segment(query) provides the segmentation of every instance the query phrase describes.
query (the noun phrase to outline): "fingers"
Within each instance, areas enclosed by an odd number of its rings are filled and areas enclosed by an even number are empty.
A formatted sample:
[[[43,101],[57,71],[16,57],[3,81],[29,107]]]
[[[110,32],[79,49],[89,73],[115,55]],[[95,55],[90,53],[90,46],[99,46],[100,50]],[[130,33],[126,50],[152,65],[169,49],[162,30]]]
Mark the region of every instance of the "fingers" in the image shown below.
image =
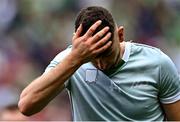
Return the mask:
[[[106,27],[104,28],[93,36],[93,40],[92,38],[93,42],[91,43],[99,41],[104,35],[105,34],[108,32],[109,28],[110,27]]]
[[[94,51],[93,53],[98,55],[98,54],[102,53],[110,47],[112,43],[112,41],[109,41],[109,42],[100,48]]]
[[[111,33],[109,31],[108,35],[107,33],[105,37],[104,37],[95,44],[95,48],[99,48],[106,44],[107,42],[107,40],[108,42],[111,36]]]
[[[98,27],[102,22],[103,21],[99,20],[93,24],[83,36],[81,36],[82,31],[83,29],[82,24],[79,26],[76,32],[73,37],[73,41],[72,41],[74,48],[74,50],[78,50],[79,54],[85,59],[89,59],[88,60],[93,58],[93,57],[98,55],[99,54],[103,52],[107,49],[112,45],[112,41],[109,41],[109,38],[110,40],[112,34],[109,31],[109,27],[106,27],[101,30],[98,32],[93,36],[92,36]],[[82,52],[83,49],[85,53],[82,54],[81,52]]]
[[[102,22],[103,21],[99,20],[93,24],[88,30],[85,34],[85,37],[89,37],[93,35],[93,34],[97,28]]]
[[[73,40],[78,38],[79,37],[80,37],[82,30],[82,25],[81,23],[77,30],[75,34],[74,32]]]

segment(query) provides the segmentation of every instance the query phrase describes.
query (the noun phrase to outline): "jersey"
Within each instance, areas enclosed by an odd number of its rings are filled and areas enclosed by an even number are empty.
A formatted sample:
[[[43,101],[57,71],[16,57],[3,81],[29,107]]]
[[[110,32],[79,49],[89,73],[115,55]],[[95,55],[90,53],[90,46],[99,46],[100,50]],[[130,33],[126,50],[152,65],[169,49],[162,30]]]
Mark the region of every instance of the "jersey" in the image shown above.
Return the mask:
[[[177,71],[173,63],[169,57],[157,48],[141,44],[126,42],[125,47],[125,51],[122,58],[124,62],[119,65],[115,68],[107,72],[103,72],[95,67],[91,62],[84,64],[69,78],[65,84],[69,94],[72,108],[73,120],[78,121],[94,121],[92,120],[101,121],[122,121],[162,121],[166,118],[161,107],[161,104],[167,104],[175,102],[180,100],[180,79]],[[71,46],[64,51],[60,53],[54,58],[46,69],[46,72],[60,63],[68,54],[71,50]]]

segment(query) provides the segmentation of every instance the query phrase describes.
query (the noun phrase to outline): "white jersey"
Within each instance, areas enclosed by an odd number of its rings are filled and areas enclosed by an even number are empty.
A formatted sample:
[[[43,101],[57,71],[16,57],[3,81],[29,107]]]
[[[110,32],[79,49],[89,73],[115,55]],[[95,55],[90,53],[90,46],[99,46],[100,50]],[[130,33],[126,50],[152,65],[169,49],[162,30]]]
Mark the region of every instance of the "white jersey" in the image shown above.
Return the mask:
[[[73,119],[76,121],[91,121],[95,120],[110,121],[119,121],[124,120],[129,121],[160,121],[164,120],[165,116],[162,109],[160,104],[167,104],[175,102],[180,100],[180,79],[174,65],[168,56],[166,55],[158,49],[150,46],[139,44],[127,42],[126,41],[125,52],[122,58],[124,62],[119,65],[114,69],[105,73],[99,70],[95,67],[90,62],[82,65],[69,79],[66,83],[66,88],[68,89],[71,101],[72,107]],[[68,54],[71,50],[71,47],[65,50],[57,55],[51,62],[46,71],[54,67],[60,63]]]

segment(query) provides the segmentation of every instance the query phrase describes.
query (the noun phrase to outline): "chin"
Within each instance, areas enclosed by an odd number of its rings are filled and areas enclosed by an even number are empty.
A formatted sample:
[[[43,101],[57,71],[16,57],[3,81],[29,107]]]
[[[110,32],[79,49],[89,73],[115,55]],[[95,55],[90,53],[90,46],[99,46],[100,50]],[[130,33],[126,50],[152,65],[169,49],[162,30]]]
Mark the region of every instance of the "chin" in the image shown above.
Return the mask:
[[[99,69],[102,71],[107,71],[111,69],[112,67],[113,66],[108,66],[103,68]]]

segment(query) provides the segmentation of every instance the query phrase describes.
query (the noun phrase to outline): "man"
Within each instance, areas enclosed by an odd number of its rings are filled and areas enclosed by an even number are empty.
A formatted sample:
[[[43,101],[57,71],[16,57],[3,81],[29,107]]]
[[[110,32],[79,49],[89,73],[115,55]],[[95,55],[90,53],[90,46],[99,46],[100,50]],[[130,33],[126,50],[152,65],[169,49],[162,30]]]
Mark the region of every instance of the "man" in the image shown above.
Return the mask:
[[[113,19],[111,14],[104,8],[94,6],[96,7],[89,7],[81,10],[77,17],[75,24],[75,33],[72,39],[72,46],[67,48],[66,50],[57,55],[47,68],[44,74],[37,78],[28,86],[24,89],[20,97],[19,104],[19,108],[22,113],[26,115],[31,115],[36,113],[43,109],[51,100],[65,88],[68,90],[70,97],[72,107],[73,119],[76,120],[86,120],[90,121],[95,120],[115,120],[150,121],[154,120],[161,121],[167,118],[169,120],[180,120],[180,79],[173,63],[163,52],[156,48],[140,44],[125,42],[123,37],[124,31],[123,27],[118,28]]]

